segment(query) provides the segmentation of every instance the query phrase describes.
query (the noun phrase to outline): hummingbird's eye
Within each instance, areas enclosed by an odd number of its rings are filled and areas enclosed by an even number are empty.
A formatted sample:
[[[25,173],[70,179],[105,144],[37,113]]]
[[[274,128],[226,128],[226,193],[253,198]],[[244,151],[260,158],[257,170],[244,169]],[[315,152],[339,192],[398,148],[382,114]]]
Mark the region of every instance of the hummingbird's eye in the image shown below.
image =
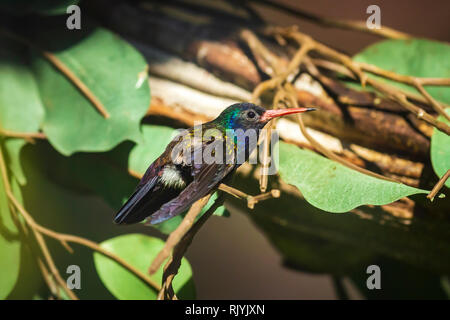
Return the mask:
[[[253,121],[257,116],[257,115],[253,110],[249,110],[246,114],[247,119]]]

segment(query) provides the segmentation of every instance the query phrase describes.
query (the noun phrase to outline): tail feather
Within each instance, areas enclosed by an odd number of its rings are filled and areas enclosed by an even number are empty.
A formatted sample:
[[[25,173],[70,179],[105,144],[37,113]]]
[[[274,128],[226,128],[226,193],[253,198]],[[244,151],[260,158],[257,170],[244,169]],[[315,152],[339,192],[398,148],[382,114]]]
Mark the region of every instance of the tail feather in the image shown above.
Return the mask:
[[[118,224],[131,223],[135,223],[140,221],[146,217],[142,217],[142,212],[144,208],[142,201],[155,185],[157,181],[158,177],[154,177],[133,193],[132,195],[115,216],[114,219],[114,223]]]

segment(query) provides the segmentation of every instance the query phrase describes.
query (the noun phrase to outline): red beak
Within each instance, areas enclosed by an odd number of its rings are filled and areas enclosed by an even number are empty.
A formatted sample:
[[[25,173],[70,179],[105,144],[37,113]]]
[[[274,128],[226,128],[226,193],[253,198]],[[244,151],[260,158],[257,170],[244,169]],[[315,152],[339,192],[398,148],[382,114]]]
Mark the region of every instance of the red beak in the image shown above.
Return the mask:
[[[263,115],[261,116],[260,120],[261,122],[265,122],[270,120],[276,117],[278,117],[290,114],[307,112],[317,110],[314,108],[288,108],[290,109],[285,109],[269,110],[265,111]]]

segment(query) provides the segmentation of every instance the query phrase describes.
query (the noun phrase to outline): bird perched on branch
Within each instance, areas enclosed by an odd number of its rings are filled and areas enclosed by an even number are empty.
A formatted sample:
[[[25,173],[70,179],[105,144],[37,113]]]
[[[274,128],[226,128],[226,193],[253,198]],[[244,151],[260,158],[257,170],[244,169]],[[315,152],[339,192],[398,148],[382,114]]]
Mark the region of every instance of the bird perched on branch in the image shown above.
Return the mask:
[[[213,191],[239,167],[247,159],[257,144],[257,140],[262,128],[273,118],[289,114],[305,112],[315,110],[311,108],[297,108],[273,110],[267,110],[259,106],[249,103],[238,103],[228,107],[215,119],[198,127],[196,126],[183,131],[170,142],[163,153],[149,167],[139,183],[135,191],[115,216],[114,222],[118,224],[128,224],[140,222],[148,217],[147,223],[156,224],[171,218],[185,211],[196,201]]]

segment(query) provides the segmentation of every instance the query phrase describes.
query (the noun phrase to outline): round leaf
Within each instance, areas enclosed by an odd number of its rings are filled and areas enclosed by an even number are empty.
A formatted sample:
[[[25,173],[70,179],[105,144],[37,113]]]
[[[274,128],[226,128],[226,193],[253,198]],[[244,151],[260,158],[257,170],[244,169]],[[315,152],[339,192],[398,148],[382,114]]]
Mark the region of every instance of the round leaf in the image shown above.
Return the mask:
[[[378,205],[382,205],[390,203],[409,195],[421,193],[427,193],[427,191],[407,186],[399,183],[395,183],[379,179],[357,172],[331,160],[325,158],[310,151],[301,149],[296,146],[286,143],[280,142],[280,159],[279,172],[281,177],[284,181],[297,187],[302,193],[307,201],[316,207],[325,211],[338,213],[350,211],[356,207],[367,204]]]
[[[42,44],[82,82],[103,105],[111,118],[105,118],[71,81],[46,60],[39,55],[35,57],[33,65],[46,111],[46,115],[43,128],[51,144],[60,152],[65,155],[69,155],[77,151],[105,151],[109,150],[124,140],[136,140],[140,139],[139,124],[148,109],[150,98],[150,93],[147,81],[142,81],[145,76],[146,63],[142,56],[132,47],[111,32],[101,28],[87,28],[81,37],[79,33],[66,30],[44,36],[42,42],[51,44]]]
[[[445,78],[450,78],[450,45],[440,42],[422,39],[409,39],[407,40],[387,40],[376,43],[368,47],[360,53],[354,56],[355,61],[368,63],[399,74],[420,77]],[[436,99],[446,103],[450,103],[450,88],[443,86],[427,86],[425,88],[428,93]],[[373,77],[405,90],[418,93],[415,89],[410,86],[373,75],[368,73],[369,77]]]
[[[157,291],[153,289],[130,272],[112,260],[98,253],[94,253],[95,266],[101,280],[112,294],[117,298],[123,300],[135,299],[142,300],[154,300],[157,296]],[[147,275],[150,264],[164,245],[163,241],[159,239],[140,234],[129,234],[116,237],[100,243],[103,248],[119,256]],[[173,284],[175,292],[179,298],[186,299],[195,299],[195,290],[192,278],[192,270],[187,260],[183,257],[179,271],[174,279]],[[161,267],[151,278],[159,284],[162,280],[163,267]]]

